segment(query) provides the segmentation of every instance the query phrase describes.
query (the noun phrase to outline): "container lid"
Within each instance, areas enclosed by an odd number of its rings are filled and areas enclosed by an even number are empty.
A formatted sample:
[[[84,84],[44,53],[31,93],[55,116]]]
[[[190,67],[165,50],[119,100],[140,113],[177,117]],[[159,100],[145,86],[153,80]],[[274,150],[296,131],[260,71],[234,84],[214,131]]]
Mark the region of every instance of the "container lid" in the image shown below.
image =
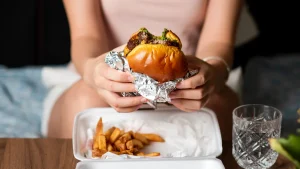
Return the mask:
[[[121,168],[128,169],[151,169],[155,168],[156,169],[167,169],[171,168],[172,169],[225,169],[224,165],[222,164],[221,160],[217,159],[204,159],[198,160],[186,159],[183,159],[179,160],[127,160],[115,162],[115,161],[98,162],[92,161],[85,161],[77,163],[76,169],[117,169]]]
[[[172,106],[164,106],[159,108],[156,110],[139,110],[135,112],[131,113],[120,113],[116,112],[113,108],[98,108],[88,109],[82,112],[77,114],[74,121],[73,136],[73,151],[75,158],[81,161],[97,161],[102,163],[108,160],[95,159],[87,158],[82,151],[82,145],[84,145],[88,137],[87,134],[87,129],[95,127],[100,117],[102,117],[104,122],[118,119],[119,120],[142,119],[162,121],[169,118],[171,116],[177,116],[183,117],[189,120],[196,122],[202,118],[209,119],[210,123],[209,127],[202,130],[208,130],[212,133],[213,141],[208,141],[207,143],[212,145],[213,149],[209,151],[209,154],[203,157],[194,157],[188,158],[184,157],[180,158],[175,158],[176,160],[187,159],[197,159],[199,160],[211,158],[215,160],[222,152],[222,142],[220,130],[218,122],[215,114],[211,109],[204,108],[197,112],[191,113],[187,113],[180,110]],[[149,163],[153,161],[159,161],[171,158],[155,158],[155,160],[151,159]],[[130,161],[133,159],[120,160],[118,161]],[[138,161],[145,161],[138,158]],[[114,165],[109,163],[108,163],[105,165]],[[193,161],[193,163],[197,163],[197,161]],[[85,163],[81,165],[86,165]],[[143,166],[145,163],[143,162]]]

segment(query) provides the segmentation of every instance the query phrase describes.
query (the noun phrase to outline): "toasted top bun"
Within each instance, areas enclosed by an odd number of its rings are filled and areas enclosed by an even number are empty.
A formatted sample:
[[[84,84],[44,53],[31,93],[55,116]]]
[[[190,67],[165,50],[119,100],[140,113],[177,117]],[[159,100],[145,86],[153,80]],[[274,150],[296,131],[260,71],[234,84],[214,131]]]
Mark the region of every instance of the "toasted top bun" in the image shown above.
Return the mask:
[[[150,34],[152,38],[141,38],[142,35],[138,33],[133,34],[124,50],[124,53],[131,69],[135,72],[145,74],[157,81],[162,83],[184,77],[188,70],[188,65],[184,54],[181,50],[182,45],[179,38],[172,32],[168,30],[165,30],[165,36],[162,40],[161,37],[154,37]]]

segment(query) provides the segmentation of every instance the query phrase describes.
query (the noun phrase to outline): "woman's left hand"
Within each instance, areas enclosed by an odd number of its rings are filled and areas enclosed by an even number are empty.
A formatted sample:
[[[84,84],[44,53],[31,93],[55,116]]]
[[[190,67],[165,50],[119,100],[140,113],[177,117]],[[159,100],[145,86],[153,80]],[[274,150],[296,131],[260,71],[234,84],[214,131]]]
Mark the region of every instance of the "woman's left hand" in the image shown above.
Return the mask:
[[[189,57],[188,60],[189,65],[189,69],[195,69],[195,68],[199,70],[198,74],[195,75],[177,84],[177,90],[170,93],[171,103],[176,107],[184,111],[189,112],[198,111],[207,104],[212,94],[217,91],[220,91],[225,84],[225,80],[227,75],[226,67],[222,66],[220,63],[215,66],[209,64],[202,60],[195,57]]]

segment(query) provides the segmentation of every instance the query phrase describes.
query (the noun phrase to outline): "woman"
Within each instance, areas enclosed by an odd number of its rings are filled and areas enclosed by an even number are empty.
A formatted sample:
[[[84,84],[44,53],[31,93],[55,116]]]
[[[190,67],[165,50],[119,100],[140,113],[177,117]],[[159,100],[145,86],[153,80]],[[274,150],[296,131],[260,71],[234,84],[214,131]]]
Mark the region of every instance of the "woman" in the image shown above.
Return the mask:
[[[222,133],[223,139],[231,139],[231,112],[238,104],[237,95],[225,85],[233,58],[232,54],[234,43],[236,27],[241,4],[240,0],[219,1],[215,0],[190,0],[186,1],[178,0],[108,0],[95,0],[81,1],[63,0],[68,17],[71,33],[71,47],[72,63],[75,67],[76,71],[82,78],[65,91],[56,101],[51,111],[48,132],[48,137],[71,137],[73,121],[76,113],[88,108],[111,106],[119,112],[132,112],[138,109],[141,104],[145,103],[146,99],[140,96],[134,97],[120,97],[116,92],[131,92],[135,90],[134,86],[131,82],[132,78],[129,74],[109,68],[104,62],[105,53],[127,42],[130,36],[140,28],[145,27],[154,34],[159,35],[164,28],[170,29],[179,36],[183,44],[182,52],[195,58],[200,70],[199,74],[182,82],[176,86],[179,90],[171,93],[171,104],[186,112],[198,110],[205,105],[217,113]]]

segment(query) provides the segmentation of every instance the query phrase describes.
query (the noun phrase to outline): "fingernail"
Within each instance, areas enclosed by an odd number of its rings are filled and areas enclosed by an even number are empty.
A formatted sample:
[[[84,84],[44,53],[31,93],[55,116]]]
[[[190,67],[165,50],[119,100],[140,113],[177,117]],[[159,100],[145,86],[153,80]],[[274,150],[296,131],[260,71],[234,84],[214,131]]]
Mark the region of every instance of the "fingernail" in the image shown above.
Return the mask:
[[[147,99],[146,98],[142,98],[141,101],[142,103],[146,103],[147,101]]]

